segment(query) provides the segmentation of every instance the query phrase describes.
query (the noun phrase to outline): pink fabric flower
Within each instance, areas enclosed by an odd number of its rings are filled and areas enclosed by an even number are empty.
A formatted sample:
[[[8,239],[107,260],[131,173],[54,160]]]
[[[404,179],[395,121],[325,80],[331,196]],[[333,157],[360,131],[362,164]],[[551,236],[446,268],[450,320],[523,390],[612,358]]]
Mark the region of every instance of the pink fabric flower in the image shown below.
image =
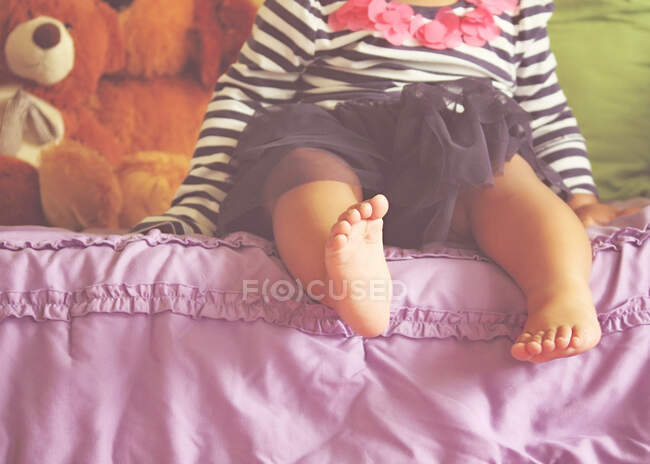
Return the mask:
[[[493,16],[486,10],[480,7],[467,13],[460,20],[460,29],[462,33],[462,39],[466,44],[474,46],[482,46],[487,42],[499,36],[501,31],[499,27],[494,22]]]
[[[426,47],[439,50],[456,47],[462,43],[462,39],[460,27],[460,18],[448,7],[443,7],[437,13],[435,19],[418,27],[414,34],[415,38]]]
[[[328,25],[335,31],[346,29],[356,31],[374,28],[374,24],[368,16],[368,6],[371,0],[348,0],[344,5],[333,13],[329,15],[328,21]]]
[[[411,36],[409,27],[414,13],[410,5],[404,3],[394,2],[386,3],[386,0],[371,0],[368,6],[368,16],[373,23],[376,30],[383,32],[387,41],[394,45],[400,45]]]
[[[501,15],[505,11],[514,12],[518,4],[518,0],[467,0],[468,2],[486,10],[490,13],[494,15]]]
[[[492,14],[500,14],[504,11],[515,9],[519,0],[468,0],[471,4],[478,5],[476,9],[468,11],[464,16],[457,16],[449,6],[440,8],[434,19],[428,22],[419,14],[415,15],[411,6],[398,1],[374,0],[349,0],[327,18],[329,26],[335,31],[346,29],[353,31],[366,30],[376,30],[382,32],[387,41],[394,45],[401,45],[412,36],[426,47],[439,50],[456,47],[462,43],[475,46],[482,46],[499,35],[501,31],[494,21]]]

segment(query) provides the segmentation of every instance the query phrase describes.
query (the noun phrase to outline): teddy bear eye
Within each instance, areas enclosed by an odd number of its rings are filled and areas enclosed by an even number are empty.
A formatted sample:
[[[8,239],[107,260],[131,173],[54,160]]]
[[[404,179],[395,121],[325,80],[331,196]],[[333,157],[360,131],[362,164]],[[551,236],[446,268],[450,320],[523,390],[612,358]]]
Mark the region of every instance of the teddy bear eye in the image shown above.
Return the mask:
[[[34,17],[34,16],[31,10],[28,10],[27,13],[27,15],[29,19],[33,19]]]
[[[72,30],[73,27],[72,26],[70,23],[65,23],[64,25],[67,30]]]

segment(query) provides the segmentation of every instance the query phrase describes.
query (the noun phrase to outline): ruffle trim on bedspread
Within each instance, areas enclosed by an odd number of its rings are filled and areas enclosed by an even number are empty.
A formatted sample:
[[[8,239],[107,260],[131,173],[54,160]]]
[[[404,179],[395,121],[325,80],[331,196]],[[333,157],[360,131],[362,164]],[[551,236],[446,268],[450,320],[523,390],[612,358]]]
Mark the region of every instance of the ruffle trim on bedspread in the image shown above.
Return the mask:
[[[100,284],[72,291],[62,291],[45,289],[29,291],[0,291],[0,321],[9,317],[30,317],[38,321],[48,320],[69,321],[73,318],[93,313],[152,314],[167,312],[191,317],[251,322],[260,320],[279,326],[292,327],[308,333],[323,335],[356,336],[333,310],[323,305],[295,299],[279,301],[267,296],[256,295],[245,298],[243,293],[203,289],[178,283],[144,283],[135,285],[117,284]],[[513,340],[519,335],[526,319],[526,314],[471,311],[449,311],[431,306],[393,308],[389,326],[383,336],[398,334],[414,338],[450,338],[477,340],[490,340],[496,337],[505,336]],[[107,246],[119,251],[136,242],[144,242],[151,247],[168,244],[210,249],[225,246],[231,248],[256,247],[270,255],[275,254],[273,243],[245,232],[231,234],[222,240],[198,235],[179,236],[163,234],[155,230],[146,235],[89,235],[69,233],[56,235],[38,234],[42,239],[21,240],[17,234],[4,234],[0,240],[0,250],[17,251],[26,249],[37,250],[56,250]],[[598,316],[604,334],[616,332],[642,325],[650,325],[650,293],[635,295],[617,307]],[[625,227],[612,234],[592,237],[593,254],[610,251],[620,251],[623,245],[641,247],[650,237],[649,225],[643,229]],[[423,257],[444,257],[456,259],[486,261],[476,250],[448,248],[433,245],[422,250],[413,250],[385,247],[388,260],[402,260]]]
[[[187,247],[199,247],[207,249],[212,249],[224,246],[235,249],[246,247],[257,247],[270,254],[274,254],[274,247],[273,243],[261,237],[243,232],[234,233],[225,238],[218,238],[199,235],[180,235],[164,234],[155,228],[146,235],[139,234],[121,235],[89,235],[70,232],[67,236],[56,239],[44,238],[40,240],[36,239],[0,239],[0,250],[18,251],[23,249],[44,250],[59,250],[71,248],[85,248],[101,246],[109,247],[117,251],[121,251],[131,244],[138,242],[146,242],[148,246],[152,247],[160,245],[171,244],[181,245]]]
[[[644,242],[650,239],[650,222],[642,229],[631,227],[626,227],[608,235],[597,235],[591,238],[592,251],[594,255],[598,252],[606,250],[620,250],[621,245],[626,244],[631,244],[637,247],[642,246]]]
[[[278,326],[291,327],[311,334],[324,335],[356,336],[349,327],[341,321],[333,310],[323,305],[292,300],[280,301],[261,296],[244,299],[241,293],[217,291],[207,291],[183,285],[161,283],[157,284],[123,285],[99,285],[73,292],[62,292],[51,290],[0,293],[0,321],[7,317],[31,317],[37,321],[50,320],[63,321],[93,313],[145,314],[150,315],[167,312],[191,317],[251,322],[261,320]],[[397,334],[413,338],[450,338],[476,340],[490,340],[496,337],[505,336],[513,340],[520,334],[527,316],[521,313],[510,314],[489,312],[467,311],[450,312],[433,308],[403,307],[392,311],[389,327],[382,335],[387,336]],[[650,297],[633,297],[610,312],[598,316],[604,334],[616,332],[642,325],[650,325]]]
[[[245,232],[234,232],[223,238],[218,238],[201,235],[175,235],[162,233],[154,228],[145,235],[140,234],[122,235],[89,235],[69,232],[65,237],[54,239],[46,237],[40,240],[34,239],[23,239],[19,237],[10,239],[0,239],[0,250],[19,251],[24,249],[41,250],[60,250],[72,248],[109,247],[116,251],[121,251],[131,244],[138,242],[144,242],[151,247],[168,244],[189,247],[200,247],[206,249],[214,249],[220,247],[226,247],[234,249],[253,247],[261,249],[268,255],[278,256],[275,246],[272,242],[256,235]],[[385,246],[385,255],[387,260],[400,260],[427,257],[458,258],[479,261],[488,261],[490,260],[474,248],[452,247],[448,244],[432,243],[419,250],[413,249],[405,249],[389,246]]]
[[[208,237],[201,235],[180,235],[164,234],[154,228],[145,235],[140,234],[120,235],[97,235],[73,234],[57,239],[43,238],[42,240],[0,239],[0,250],[18,251],[23,249],[44,250],[58,250],[70,248],[85,248],[99,246],[108,246],[119,252],[134,242],[145,242],[151,247],[167,244],[175,244],[187,247],[197,247],[212,249],[223,246],[235,249],[246,247],[257,247],[269,255],[278,255],[274,244],[266,239],[244,232],[235,232],[223,238]],[[419,250],[385,246],[385,255],[387,260],[400,260],[427,257],[438,257],[467,259],[479,261],[490,261],[476,249],[444,246],[438,243],[432,243]],[[593,254],[606,250],[619,250],[623,242],[639,246],[650,238],[650,223],[645,228],[625,227],[609,235],[595,235],[591,240]]]

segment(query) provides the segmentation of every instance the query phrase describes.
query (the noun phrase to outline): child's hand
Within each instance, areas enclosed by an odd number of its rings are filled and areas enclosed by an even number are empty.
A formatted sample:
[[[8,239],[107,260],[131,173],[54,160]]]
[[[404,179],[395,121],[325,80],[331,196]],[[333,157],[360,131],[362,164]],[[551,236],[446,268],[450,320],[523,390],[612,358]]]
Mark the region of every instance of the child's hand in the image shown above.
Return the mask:
[[[606,204],[600,203],[595,195],[587,194],[574,194],[568,203],[585,227],[596,225],[604,225],[608,224],[617,217],[635,213],[641,209],[637,208],[618,209]]]

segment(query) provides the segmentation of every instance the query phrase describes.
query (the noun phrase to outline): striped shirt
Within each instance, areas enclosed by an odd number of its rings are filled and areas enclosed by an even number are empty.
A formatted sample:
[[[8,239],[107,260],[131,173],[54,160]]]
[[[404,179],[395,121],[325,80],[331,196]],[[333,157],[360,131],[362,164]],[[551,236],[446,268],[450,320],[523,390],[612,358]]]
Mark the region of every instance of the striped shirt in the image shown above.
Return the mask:
[[[550,49],[546,26],[554,8],[553,0],[520,0],[517,11],[494,17],[502,31],[500,36],[481,47],[462,44],[454,49],[432,50],[411,39],[398,46],[390,45],[378,31],[333,31],[328,25],[328,16],[344,4],[346,0],[267,0],[259,10],[250,36],[240,51],[237,59],[219,79],[208,107],[187,177],[177,192],[170,209],[161,216],[148,217],[133,229],[136,233],[156,228],[169,233],[196,233],[218,236],[217,221],[220,206],[232,184],[230,180],[237,167],[237,159],[230,161],[239,136],[256,109],[279,103],[310,102],[331,110],[337,103],[353,97],[399,90],[408,83],[445,81],[469,76],[490,78],[494,86],[517,101],[533,117],[531,125],[536,155],[558,172],[573,193],[597,193],[583,139],[555,75],[556,61]],[[465,0],[461,0],[450,7],[459,15],[475,7]],[[413,6],[414,11],[432,19],[439,8]]]

